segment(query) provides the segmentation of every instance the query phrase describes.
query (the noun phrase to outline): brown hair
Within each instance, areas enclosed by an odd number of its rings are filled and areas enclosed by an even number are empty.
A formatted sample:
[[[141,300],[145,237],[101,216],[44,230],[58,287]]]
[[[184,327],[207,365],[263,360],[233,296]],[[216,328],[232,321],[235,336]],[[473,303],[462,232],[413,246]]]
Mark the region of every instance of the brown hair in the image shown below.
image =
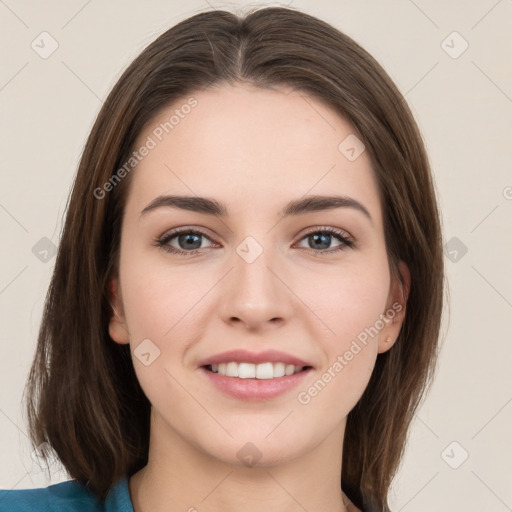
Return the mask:
[[[225,11],[204,12],[186,19],[162,34],[131,63],[113,88],[100,111],[85,146],[68,204],[66,217],[53,275],[46,299],[37,348],[27,382],[29,430],[34,447],[47,441],[71,476],[102,500],[121,477],[131,475],[148,463],[150,405],[135,376],[129,346],[112,342],[107,327],[112,312],[109,301],[108,282],[116,272],[124,204],[130,180],[130,173],[99,200],[96,193],[129,158],[136,138],[148,121],[177,98],[222,83],[246,82],[263,88],[286,85],[327,102],[354,126],[367,149],[380,187],[386,241],[391,270],[395,273],[400,259],[410,268],[411,280],[405,319],[398,340],[389,351],[379,354],[370,382],[355,408],[348,414],[343,453],[341,487],[359,508],[381,510],[387,508],[387,493],[403,453],[409,425],[431,378],[436,359],[442,307],[444,276],[440,222],[429,164],[419,130],[402,95],[379,64],[353,40],[325,22],[292,8],[259,8],[240,17]]]

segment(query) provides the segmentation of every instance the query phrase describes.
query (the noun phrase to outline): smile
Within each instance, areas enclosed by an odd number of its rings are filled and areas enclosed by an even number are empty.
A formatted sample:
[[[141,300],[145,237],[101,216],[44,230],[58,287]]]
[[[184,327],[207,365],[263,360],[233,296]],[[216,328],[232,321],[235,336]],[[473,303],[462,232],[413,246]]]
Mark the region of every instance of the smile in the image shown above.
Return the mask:
[[[302,371],[310,366],[298,366],[291,364],[286,364],[282,362],[266,362],[258,364],[243,362],[240,363],[232,361],[232,362],[207,365],[206,368],[211,372],[230,377],[242,379],[273,379],[291,375]]]
[[[206,365],[199,368],[200,372],[212,386],[222,393],[236,399],[246,401],[254,401],[269,400],[288,393],[298,386],[314,369],[310,366],[304,366],[284,365],[284,363],[260,363],[258,364],[229,362],[231,363],[219,363],[214,372],[215,365]],[[239,372],[237,376],[228,376],[228,365],[230,374]]]

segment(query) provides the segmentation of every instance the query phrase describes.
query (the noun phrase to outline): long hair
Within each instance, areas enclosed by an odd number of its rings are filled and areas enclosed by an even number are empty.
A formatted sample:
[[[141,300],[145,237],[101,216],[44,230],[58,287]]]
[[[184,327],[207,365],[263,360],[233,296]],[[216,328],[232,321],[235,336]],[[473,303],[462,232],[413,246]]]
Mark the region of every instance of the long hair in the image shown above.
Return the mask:
[[[112,311],[109,301],[108,282],[117,271],[121,224],[131,173],[105,193],[106,184],[130,157],[137,136],[159,111],[186,95],[225,83],[246,83],[263,88],[285,85],[326,102],[354,126],[367,149],[378,184],[383,211],[386,246],[391,270],[397,276],[397,262],[404,260],[412,275],[404,322],[397,341],[389,351],[379,354],[368,386],[347,419],[343,451],[341,487],[357,506],[373,510],[386,510],[389,487],[400,463],[412,417],[429,385],[436,362],[442,308],[444,276],[440,220],[430,168],[421,135],[403,96],[373,57],[349,37],[322,20],[292,8],[268,7],[253,10],[242,17],[226,11],[204,12],[185,19],[158,37],[129,65],[115,85],[101,108],[85,146],[68,203],[52,279],[48,290],[36,351],[25,388],[30,437],[34,446],[47,442],[72,478],[82,483],[102,501],[121,476],[132,475],[148,463],[150,405],[136,378],[129,347],[112,342],[107,328]]]

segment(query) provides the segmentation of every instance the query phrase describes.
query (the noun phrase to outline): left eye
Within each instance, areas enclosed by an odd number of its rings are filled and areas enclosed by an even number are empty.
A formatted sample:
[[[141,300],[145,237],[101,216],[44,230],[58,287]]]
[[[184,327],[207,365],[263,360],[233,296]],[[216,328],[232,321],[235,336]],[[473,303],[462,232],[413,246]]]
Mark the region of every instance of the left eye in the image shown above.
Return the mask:
[[[302,240],[307,239],[311,244],[316,245],[315,249],[320,249],[320,252],[330,252],[328,253],[337,252],[343,250],[347,247],[352,247],[354,244],[347,234],[341,231],[330,228],[328,229],[324,229],[317,231],[313,231],[305,235]],[[323,247],[317,247],[320,245],[331,245],[329,240],[333,238],[337,239],[340,243],[334,250],[326,250],[329,248]]]
[[[352,247],[354,243],[350,238],[348,234],[343,231],[330,228],[324,228],[306,233],[301,240],[306,240],[314,246],[313,248],[307,247],[304,249],[318,253],[331,253],[341,251],[348,247]],[[176,254],[187,255],[192,255],[198,253],[201,249],[201,237],[211,240],[207,234],[199,230],[189,230],[174,231],[157,240],[157,245],[168,252]],[[331,237],[336,239],[341,243],[335,248],[330,250],[326,245],[329,246]],[[173,246],[171,243],[175,238],[178,243],[178,247]]]

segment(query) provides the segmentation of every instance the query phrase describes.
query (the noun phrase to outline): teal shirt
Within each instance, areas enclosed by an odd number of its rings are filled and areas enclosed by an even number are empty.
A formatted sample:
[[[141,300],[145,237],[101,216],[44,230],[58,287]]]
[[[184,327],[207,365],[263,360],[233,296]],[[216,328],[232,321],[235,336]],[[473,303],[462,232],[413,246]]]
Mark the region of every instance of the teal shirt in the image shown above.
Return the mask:
[[[101,502],[81,484],[74,480],[66,481],[43,488],[29,489],[0,490],[0,512],[134,512],[133,505],[130,497],[127,477],[125,476],[111,489],[104,502]],[[370,509],[360,509],[364,512],[370,512]]]
[[[0,512],[135,512],[130,497],[127,478],[123,477],[110,491],[104,502],[101,502],[81,484],[74,480],[66,481],[43,488],[29,489],[0,490]]]

